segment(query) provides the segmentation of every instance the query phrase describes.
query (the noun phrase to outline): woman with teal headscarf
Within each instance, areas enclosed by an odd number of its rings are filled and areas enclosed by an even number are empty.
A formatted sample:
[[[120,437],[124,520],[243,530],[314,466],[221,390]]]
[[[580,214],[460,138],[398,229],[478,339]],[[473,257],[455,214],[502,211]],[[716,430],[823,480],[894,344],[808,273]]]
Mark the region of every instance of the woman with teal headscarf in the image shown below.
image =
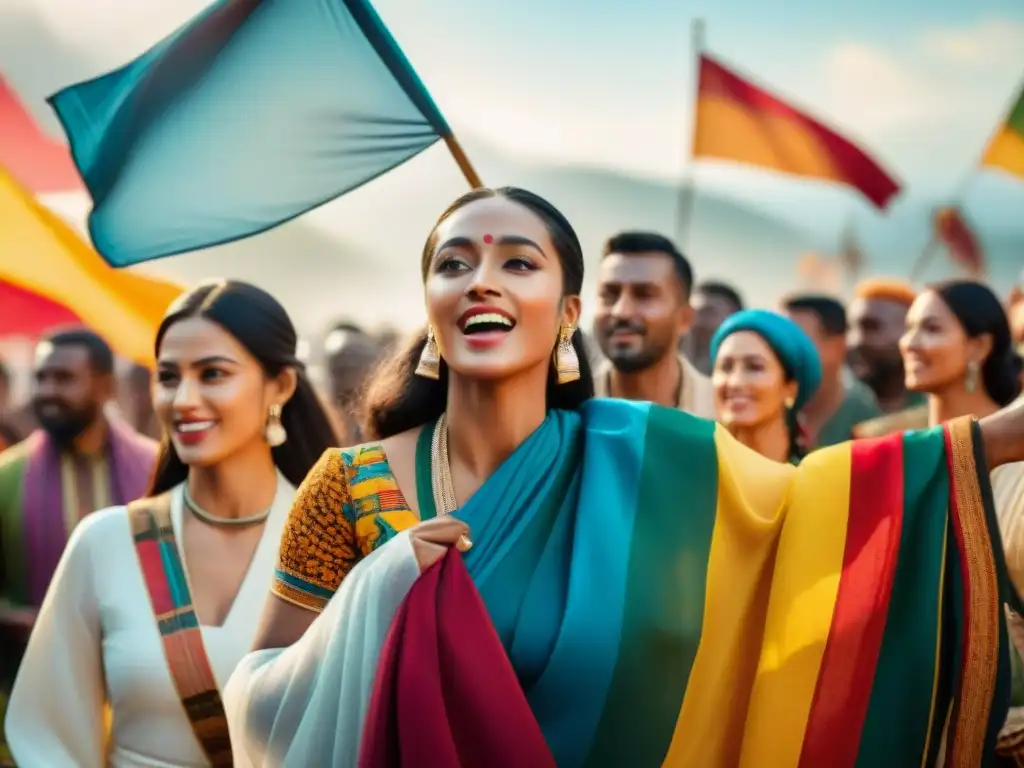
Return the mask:
[[[798,463],[805,453],[799,416],[801,410],[819,389],[822,376],[820,359],[814,343],[800,327],[786,317],[770,311],[756,309],[742,311],[731,316],[719,327],[711,342],[712,380],[718,419],[733,436],[748,447],[771,459]]]
[[[1024,407],[975,423],[968,418],[925,432],[825,447],[795,467],[752,452],[716,423],[648,403],[595,398],[577,327],[584,254],[570,223],[549,202],[521,189],[478,189],[464,195],[443,214],[425,243],[420,265],[428,328],[373,378],[367,397],[372,443],[327,451],[300,488],[281,545],[274,585],[253,652],[236,669],[223,694],[236,766],[590,768],[842,766],[880,768],[932,765],[942,740],[953,767],[978,768],[992,755],[987,732],[1005,721],[1008,672],[1002,604],[1010,598],[1002,547],[984,502],[989,491],[986,465],[1024,458]]]

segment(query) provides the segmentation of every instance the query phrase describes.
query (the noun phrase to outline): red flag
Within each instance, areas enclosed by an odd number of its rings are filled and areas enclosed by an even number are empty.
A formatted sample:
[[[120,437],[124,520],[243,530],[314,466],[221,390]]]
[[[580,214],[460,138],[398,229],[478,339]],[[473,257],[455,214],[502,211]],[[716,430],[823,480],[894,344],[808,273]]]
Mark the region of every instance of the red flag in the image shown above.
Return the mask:
[[[7,169],[21,184],[34,194],[65,192],[83,189],[83,184],[68,148],[64,143],[50,137],[42,131],[6,80],[0,74],[0,165]]]
[[[73,312],[64,306],[46,297],[0,279],[0,336],[22,336],[35,339],[54,327],[65,325],[77,325],[82,323],[81,319]]]
[[[954,207],[944,207],[937,211],[934,218],[934,224],[936,235],[941,243],[946,247],[953,261],[961,265],[972,275],[978,277],[984,276],[986,269],[985,258],[978,238],[961,211]]]
[[[701,59],[692,156],[696,158],[713,158],[757,166],[799,176],[824,180],[847,185],[859,191],[878,208],[884,209],[900,189],[900,184],[874,159],[855,144],[809,115],[749,81],[708,56],[702,54]]]

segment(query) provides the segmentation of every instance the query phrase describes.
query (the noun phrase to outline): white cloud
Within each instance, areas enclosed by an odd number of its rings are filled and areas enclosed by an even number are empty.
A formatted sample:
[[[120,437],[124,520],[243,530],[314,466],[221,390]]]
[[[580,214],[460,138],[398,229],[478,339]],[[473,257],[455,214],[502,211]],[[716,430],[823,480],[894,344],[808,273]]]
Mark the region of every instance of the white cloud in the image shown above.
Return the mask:
[[[977,70],[1003,71],[1007,69],[1017,72],[1022,67],[1021,52],[1024,48],[1024,23],[993,19],[986,19],[971,27],[931,29],[923,34],[920,43],[921,49],[936,58],[952,64],[965,65]]]
[[[1024,23],[985,19],[970,27],[926,29],[893,53],[857,42],[845,42],[833,48],[827,55],[822,69],[829,112],[870,139],[883,140],[896,137],[905,140],[911,133],[930,141],[936,132],[984,137],[989,132],[1019,84],[1022,64],[1019,51],[1024,50]]]
[[[905,62],[881,50],[860,43],[843,43],[834,48],[826,59],[823,74],[826,83],[828,111],[844,124],[848,124],[867,134],[875,135],[905,128],[949,110],[952,106],[941,91],[941,84],[916,71]]]

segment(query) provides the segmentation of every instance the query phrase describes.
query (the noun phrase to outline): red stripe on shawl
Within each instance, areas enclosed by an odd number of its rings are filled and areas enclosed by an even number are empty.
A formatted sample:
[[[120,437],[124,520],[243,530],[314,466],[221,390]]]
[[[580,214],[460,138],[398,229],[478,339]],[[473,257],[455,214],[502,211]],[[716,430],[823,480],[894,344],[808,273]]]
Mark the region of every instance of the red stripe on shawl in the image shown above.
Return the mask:
[[[176,609],[170,590],[165,572],[159,544],[156,540],[136,541],[136,547],[143,575],[144,583],[146,584],[152,600],[154,612],[158,617],[171,612]]]
[[[365,725],[358,768],[456,768],[485,765],[489,768],[556,768],[553,759],[488,614],[458,552],[452,549],[439,563],[426,571],[414,584],[398,612],[383,648]]]
[[[800,764],[802,768],[827,765],[833,768],[847,768],[855,765],[882,642],[900,546],[904,502],[903,435],[899,433],[878,439],[859,440],[852,443],[851,468],[855,483],[851,483],[848,531],[841,576],[832,621],[809,717]]]

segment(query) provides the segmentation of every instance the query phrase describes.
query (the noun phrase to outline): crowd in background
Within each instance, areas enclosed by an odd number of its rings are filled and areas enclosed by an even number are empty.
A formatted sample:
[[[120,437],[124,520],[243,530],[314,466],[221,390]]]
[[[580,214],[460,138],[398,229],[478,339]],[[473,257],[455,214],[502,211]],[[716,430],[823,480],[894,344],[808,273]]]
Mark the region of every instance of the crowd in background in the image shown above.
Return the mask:
[[[1004,304],[983,282],[952,281],[918,290],[899,280],[875,279],[859,283],[850,302],[818,293],[793,293],[771,310],[746,308],[739,289],[721,281],[698,281],[689,262],[670,239],[651,232],[625,232],[608,239],[599,261],[595,307],[593,327],[582,336],[587,355],[568,373],[591,378],[596,396],[651,402],[719,422],[742,443],[774,461],[798,464],[813,450],[854,439],[925,427],[965,414],[988,416],[1020,396],[1022,380],[1019,351],[1024,348],[1024,291],[1017,288]],[[11,402],[11,370],[0,364],[0,543],[0,618],[4,687],[9,687],[30,630],[46,637],[75,636],[67,618],[51,616],[45,631],[37,627],[37,612],[66,545],[80,521],[93,511],[180,485],[188,475],[184,455],[172,461],[156,447],[167,429],[169,404],[161,393],[187,380],[188,366],[154,372],[137,365],[117,366],[106,342],[86,328],[57,329],[37,343],[29,401]],[[307,398],[284,416],[280,406],[272,406],[266,424],[253,422],[253,440],[295,454],[265,468],[272,481],[278,470],[288,478],[260,522],[283,521],[295,489],[325,449],[379,438],[381,420],[367,413],[366,395],[400,358],[429,360],[431,337],[407,349],[396,335],[341,321],[327,329],[316,349],[301,348],[285,312],[270,295],[244,283],[222,282],[194,290],[184,306],[172,310],[157,336],[157,347],[175,344],[181,359],[194,358],[200,387],[212,361],[254,356],[252,382],[268,379]],[[1024,518],[1024,474],[1016,464],[992,474],[1000,519]],[[15,550],[10,544],[27,502],[51,515],[47,536],[37,535],[38,549]],[[239,556],[240,590],[245,588],[250,558],[271,558],[272,549],[249,549]],[[200,518],[210,518],[187,494],[183,503]],[[108,565],[116,582],[117,556],[111,551]],[[192,321],[200,323],[187,335],[178,332]],[[64,488],[64,500],[48,492],[47,488]],[[155,739],[154,723],[138,727]],[[58,653],[60,641],[51,639],[48,654]],[[222,311],[208,297],[225,297]],[[227,607],[221,623],[236,615]]]
[[[909,284],[899,279],[869,279],[856,286],[851,302],[823,293],[804,292],[787,295],[775,309],[795,320],[814,342],[824,370],[823,384],[801,413],[801,425],[814,444],[827,446],[854,436],[853,426],[862,425],[860,434],[873,434],[879,425],[903,425],[906,411],[919,417],[926,398],[922,392],[907,392],[899,340],[906,330],[906,314],[917,294]],[[623,323],[636,322],[645,338],[645,356],[660,356],[674,342],[683,362],[705,377],[712,376],[711,343],[715,333],[727,318],[745,308],[739,288],[722,281],[694,281],[687,262],[681,277],[688,290],[688,315],[681,325],[674,319],[673,308],[645,295],[618,300],[636,302],[635,307],[611,310],[617,316],[625,311]],[[373,368],[394,349],[401,337],[393,329],[371,329],[350,321],[331,323],[313,347],[306,342],[303,358],[329,407],[338,432],[350,443],[358,442],[362,434],[360,395]],[[111,404],[137,431],[155,439],[161,435],[150,398],[151,370],[136,363],[119,364],[116,398]],[[27,436],[37,425],[29,400],[12,398],[14,371],[0,359],[0,446],[10,446]],[[662,254],[674,260],[682,257],[669,240],[650,233],[628,233],[609,243],[609,254],[624,246],[632,252]],[[1015,287],[1005,299],[1005,315],[1015,349],[1024,348],[1024,285]],[[596,371],[609,359],[600,342],[601,324],[607,322],[607,311],[601,310],[592,332],[583,333]],[[864,423],[886,414],[901,414],[901,420]],[[609,301],[607,283],[598,298],[599,305]],[[649,275],[644,285],[656,285],[663,275]],[[715,417],[715,412],[705,409],[703,415]]]

